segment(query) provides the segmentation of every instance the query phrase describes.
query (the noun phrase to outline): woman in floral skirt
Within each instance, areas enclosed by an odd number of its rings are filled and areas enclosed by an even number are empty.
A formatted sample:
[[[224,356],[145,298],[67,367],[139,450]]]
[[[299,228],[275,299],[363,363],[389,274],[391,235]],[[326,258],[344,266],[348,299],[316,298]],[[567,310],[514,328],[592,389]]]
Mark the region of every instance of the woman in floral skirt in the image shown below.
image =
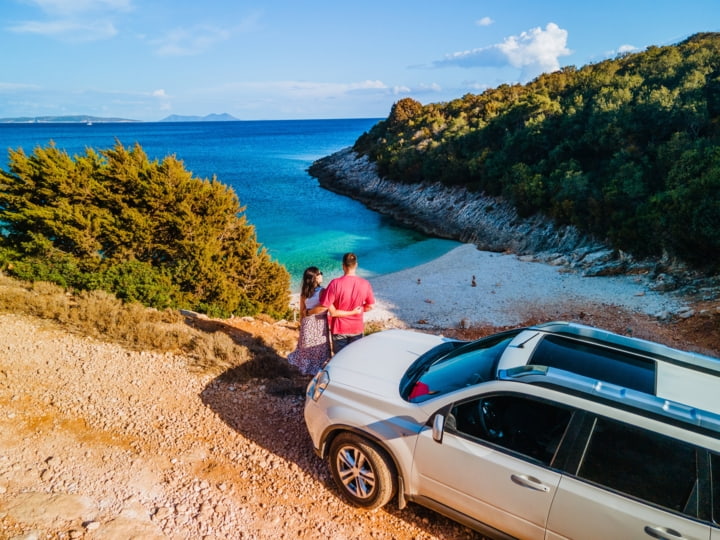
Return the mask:
[[[311,266],[304,271],[300,297],[300,309],[301,321],[297,348],[288,357],[288,362],[305,375],[314,375],[327,361],[331,355],[331,343],[327,318],[327,308],[320,305],[320,297],[323,291],[322,282],[323,274],[317,267]],[[356,313],[353,311],[341,311],[334,316],[346,316]]]

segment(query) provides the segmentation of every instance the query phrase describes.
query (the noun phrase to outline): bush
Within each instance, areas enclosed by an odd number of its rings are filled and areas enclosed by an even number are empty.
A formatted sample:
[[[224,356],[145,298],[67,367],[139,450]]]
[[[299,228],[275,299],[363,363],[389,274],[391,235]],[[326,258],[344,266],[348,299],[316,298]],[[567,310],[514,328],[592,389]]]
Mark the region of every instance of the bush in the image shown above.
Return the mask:
[[[194,178],[174,156],[151,162],[140,147],[125,148],[118,142],[115,147],[98,153],[88,149],[84,155],[72,158],[52,145],[36,149],[30,157],[21,150],[9,151],[9,171],[0,171],[0,249],[6,270],[22,279],[51,281],[65,287],[87,290],[103,289],[124,300],[159,308],[174,307],[207,312],[213,315],[252,315],[265,312],[273,316],[284,316],[288,311],[290,277],[285,268],[271,259],[268,253],[257,241],[254,228],[248,224],[235,192],[215,179],[205,180]]]

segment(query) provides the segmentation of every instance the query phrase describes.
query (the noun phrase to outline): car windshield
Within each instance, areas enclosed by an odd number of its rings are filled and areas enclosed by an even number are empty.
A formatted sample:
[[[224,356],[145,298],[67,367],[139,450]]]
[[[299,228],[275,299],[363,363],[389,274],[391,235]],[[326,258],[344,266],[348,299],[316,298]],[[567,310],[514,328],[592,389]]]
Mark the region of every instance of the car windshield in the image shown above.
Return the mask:
[[[414,402],[420,402],[436,396],[444,394],[460,388],[484,382],[495,378],[499,358],[512,340],[521,330],[515,330],[485,338],[458,346],[457,341],[452,347],[446,343],[432,349],[418,359],[408,370],[401,384],[401,393],[405,399]]]

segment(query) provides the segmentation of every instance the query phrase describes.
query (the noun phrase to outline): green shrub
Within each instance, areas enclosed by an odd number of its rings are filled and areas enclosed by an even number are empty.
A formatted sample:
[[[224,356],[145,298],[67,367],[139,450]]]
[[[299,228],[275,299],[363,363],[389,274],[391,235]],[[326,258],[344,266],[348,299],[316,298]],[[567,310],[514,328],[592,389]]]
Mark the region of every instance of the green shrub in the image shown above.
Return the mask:
[[[84,290],[103,289],[126,301],[161,308],[169,306],[207,312],[212,315],[253,315],[259,312],[281,317],[288,313],[290,278],[286,268],[271,259],[268,253],[257,241],[254,228],[248,223],[234,191],[214,178],[209,180],[194,178],[174,156],[151,162],[139,145],[126,149],[118,142],[114,148],[98,152],[88,149],[84,155],[71,157],[51,144],[28,156],[21,150],[9,151],[9,171],[0,171],[0,251],[5,269],[21,279],[51,281],[66,287]]]

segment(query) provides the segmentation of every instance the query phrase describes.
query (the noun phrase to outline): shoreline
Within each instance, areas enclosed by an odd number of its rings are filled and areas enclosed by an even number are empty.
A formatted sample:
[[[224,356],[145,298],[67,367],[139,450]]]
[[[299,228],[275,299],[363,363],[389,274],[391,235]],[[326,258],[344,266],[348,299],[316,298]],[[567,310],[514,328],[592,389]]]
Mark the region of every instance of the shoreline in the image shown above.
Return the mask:
[[[376,304],[373,310],[365,314],[365,321],[381,323],[385,326],[421,328],[427,329],[468,327],[489,324],[496,326],[518,325],[538,311],[566,310],[568,306],[580,308],[589,304],[615,306],[660,318],[688,309],[682,299],[670,293],[660,293],[649,289],[647,279],[642,275],[601,276],[587,277],[561,267],[541,262],[523,261],[515,255],[482,251],[472,244],[464,244],[425,264],[389,274],[368,278],[374,289]],[[296,294],[293,305],[298,305]]]

